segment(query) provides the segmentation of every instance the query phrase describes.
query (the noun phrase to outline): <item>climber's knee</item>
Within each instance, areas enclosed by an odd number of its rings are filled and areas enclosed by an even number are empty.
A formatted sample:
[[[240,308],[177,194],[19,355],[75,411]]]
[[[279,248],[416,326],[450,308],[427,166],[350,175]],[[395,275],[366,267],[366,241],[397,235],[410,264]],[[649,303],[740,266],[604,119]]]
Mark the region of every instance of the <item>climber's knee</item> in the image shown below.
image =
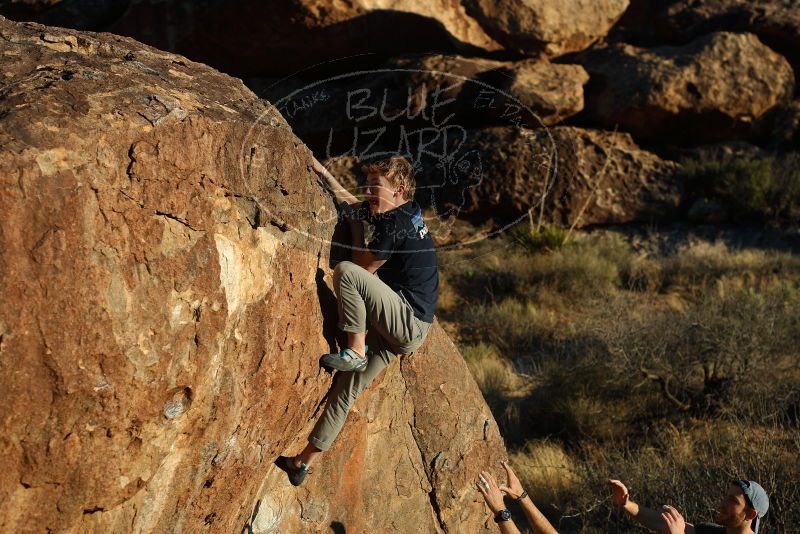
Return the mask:
[[[355,270],[359,266],[353,262],[347,261],[343,261],[339,263],[334,267],[333,278],[334,288],[338,288],[340,284],[342,279]]]

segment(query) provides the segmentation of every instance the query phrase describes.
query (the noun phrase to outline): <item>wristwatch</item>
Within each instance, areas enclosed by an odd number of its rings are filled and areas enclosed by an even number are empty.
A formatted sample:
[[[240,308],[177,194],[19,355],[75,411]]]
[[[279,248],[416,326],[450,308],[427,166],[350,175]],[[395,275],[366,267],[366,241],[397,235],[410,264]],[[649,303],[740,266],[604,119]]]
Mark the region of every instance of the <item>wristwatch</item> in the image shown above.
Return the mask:
[[[498,511],[495,515],[494,520],[497,524],[498,523],[511,520],[512,516],[510,511],[506,509],[505,509]]]

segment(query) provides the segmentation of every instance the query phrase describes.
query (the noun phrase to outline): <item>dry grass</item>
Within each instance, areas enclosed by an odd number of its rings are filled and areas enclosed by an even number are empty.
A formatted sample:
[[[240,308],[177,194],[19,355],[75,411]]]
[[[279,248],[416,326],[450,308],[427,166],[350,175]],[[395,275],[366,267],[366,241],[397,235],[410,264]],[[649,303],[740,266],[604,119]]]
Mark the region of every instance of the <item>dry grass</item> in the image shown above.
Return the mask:
[[[559,443],[547,440],[529,441],[522,449],[510,455],[510,464],[519,478],[521,483],[537,506],[561,508],[570,506],[571,502],[586,484],[582,471],[565,451]]]
[[[713,512],[727,479],[736,474],[761,481],[776,503],[768,517],[769,531],[781,531],[800,522],[800,510],[795,505],[800,485],[800,376],[797,349],[800,344],[800,258],[779,251],[733,250],[719,244],[697,244],[666,258],[636,256],[623,240],[612,236],[597,238],[577,233],[570,242],[537,253],[519,245],[483,244],[472,260],[455,263],[442,271],[452,293],[443,316],[450,331],[454,333],[512,451],[512,462],[522,473],[562,532],[629,532],[632,526],[609,507],[603,480],[611,476],[628,481],[644,504],[674,503],[696,520],[714,520]]]

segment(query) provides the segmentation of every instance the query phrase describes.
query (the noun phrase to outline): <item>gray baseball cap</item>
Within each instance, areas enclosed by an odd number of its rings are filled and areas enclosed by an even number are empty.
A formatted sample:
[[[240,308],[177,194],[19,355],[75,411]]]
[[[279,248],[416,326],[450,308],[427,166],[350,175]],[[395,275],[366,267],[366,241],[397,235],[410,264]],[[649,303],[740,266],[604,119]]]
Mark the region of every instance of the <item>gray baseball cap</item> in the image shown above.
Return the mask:
[[[757,512],[757,516],[753,522],[753,530],[756,534],[759,528],[760,520],[767,513],[769,506],[769,499],[767,493],[761,485],[754,481],[742,480],[735,480],[731,482],[742,489],[747,504]]]

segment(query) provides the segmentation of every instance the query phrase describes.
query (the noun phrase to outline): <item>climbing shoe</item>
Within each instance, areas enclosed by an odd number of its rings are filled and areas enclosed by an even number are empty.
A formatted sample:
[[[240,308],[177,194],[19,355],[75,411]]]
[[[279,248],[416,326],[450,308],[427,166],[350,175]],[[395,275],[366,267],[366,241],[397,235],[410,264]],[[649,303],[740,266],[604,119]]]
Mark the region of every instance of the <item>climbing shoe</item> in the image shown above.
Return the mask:
[[[320,361],[324,365],[330,368],[342,371],[351,371],[362,372],[367,368],[368,359],[359,355],[359,354],[350,348],[346,348],[338,353],[327,354],[321,357]]]
[[[299,468],[294,466],[294,461],[293,457],[281,456],[275,461],[275,465],[287,473],[290,483],[294,486],[300,486],[309,472],[309,468],[305,463],[301,462],[301,466]]]

